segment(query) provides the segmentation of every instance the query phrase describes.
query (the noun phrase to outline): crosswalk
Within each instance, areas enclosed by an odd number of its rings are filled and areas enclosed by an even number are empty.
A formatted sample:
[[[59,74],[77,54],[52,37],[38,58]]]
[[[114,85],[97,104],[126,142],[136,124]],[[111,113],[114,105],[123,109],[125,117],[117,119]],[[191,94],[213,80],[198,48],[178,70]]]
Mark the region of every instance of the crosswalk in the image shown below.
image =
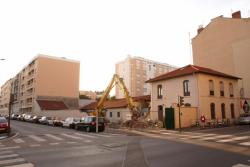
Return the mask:
[[[33,167],[35,166],[31,163],[26,161],[24,158],[20,157],[20,155],[15,153],[12,151],[0,151],[0,166],[3,167]]]
[[[50,146],[55,146],[64,144],[68,144],[70,145],[80,143],[90,143],[95,141],[95,139],[105,138],[116,137],[121,137],[125,135],[123,134],[118,134],[104,133],[100,134],[90,133],[60,133],[58,134],[41,134],[37,135],[31,134],[32,135],[19,136],[15,138],[11,139],[4,143],[7,145],[5,145],[2,143],[0,143],[0,151],[19,149],[23,147],[29,148],[40,147],[45,145]]]
[[[238,135],[224,134],[205,133],[196,133],[188,132],[178,133],[164,132],[160,132],[160,134],[167,136],[175,137],[179,139],[186,140],[196,140],[203,141],[220,143],[231,144],[237,144],[235,145],[250,147],[250,135],[242,135],[236,136]]]

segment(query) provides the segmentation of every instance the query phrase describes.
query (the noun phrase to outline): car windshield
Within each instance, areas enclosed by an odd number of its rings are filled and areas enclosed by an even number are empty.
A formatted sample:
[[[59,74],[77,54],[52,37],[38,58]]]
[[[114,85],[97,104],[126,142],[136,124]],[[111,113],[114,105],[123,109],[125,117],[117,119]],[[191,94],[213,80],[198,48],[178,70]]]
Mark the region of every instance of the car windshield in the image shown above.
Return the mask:
[[[6,123],[7,121],[5,118],[1,117],[0,119],[0,123]]]
[[[96,121],[96,117],[85,117],[84,120],[85,123],[88,123]],[[97,122],[103,123],[104,122],[104,118],[100,117],[98,119],[99,121]]]

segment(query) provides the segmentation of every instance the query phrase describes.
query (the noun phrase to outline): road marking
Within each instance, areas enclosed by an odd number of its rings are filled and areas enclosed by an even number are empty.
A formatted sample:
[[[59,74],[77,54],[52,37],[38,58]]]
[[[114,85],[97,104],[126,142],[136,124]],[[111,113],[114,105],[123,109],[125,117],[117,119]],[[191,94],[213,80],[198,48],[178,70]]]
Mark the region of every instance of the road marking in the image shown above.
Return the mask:
[[[67,142],[67,144],[76,144],[78,142]]]
[[[29,137],[36,141],[41,142],[47,141],[46,140],[37,136],[33,135],[29,135]]]
[[[93,134],[94,136],[103,137],[107,137],[108,138],[112,136],[108,136],[103,134]]]
[[[80,137],[74,136],[63,133],[61,135],[68,137],[69,138],[76,139],[80,140],[78,139],[83,139]]]
[[[22,158],[15,158],[17,159],[4,160],[0,161],[0,165],[8,164],[12,163],[23,162],[26,160]]]
[[[242,142],[244,143],[239,143],[239,145],[248,146],[250,146],[250,142]],[[249,162],[250,162],[250,161],[249,160]]]
[[[206,137],[212,136],[216,136],[218,134],[206,134],[204,135],[194,136],[188,137],[191,139],[196,139]]]
[[[222,143],[235,141],[240,140],[244,140],[249,138],[249,136],[242,136],[240,137],[235,137],[230,139],[226,139],[217,141],[215,142],[219,142]]]
[[[231,135],[218,135],[220,136],[208,137],[207,137],[199,139],[200,140],[211,140],[225,138],[230,137],[234,137]]]
[[[11,147],[6,147],[0,148],[0,151],[3,150],[16,149],[20,148],[20,146],[15,146]]]
[[[38,144],[32,144],[34,145],[30,145],[30,147],[40,147],[42,145]]]
[[[98,138],[96,136],[92,136],[87,134],[78,133],[74,133],[77,135],[91,138]]]
[[[14,152],[12,151],[2,151],[1,150],[0,155],[6,154],[4,155],[9,154]]]
[[[13,139],[14,142],[18,144],[23,143],[24,143],[24,140],[23,140],[19,138],[17,139]]]
[[[171,135],[173,133],[169,133],[165,132],[160,134],[168,135]]]
[[[63,139],[51,134],[45,134],[46,136],[59,141],[62,141]]]
[[[33,167],[35,166],[31,163],[27,163],[23,164],[16,165],[8,166],[4,166],[7,167]]]
[[[59,145],[59,143],[48,143],[51,145]]]
[[[231,166],[233,167],[250,167],[249,165],[241,164],[237,164],[235,165]]]
[[[89,143],[93,141],[90,140],[84,140],[84,142]]]
[[[10,154],[8,155],[0,155],[0,159],[7,158],[16,157],[20,155],[16,154]]]

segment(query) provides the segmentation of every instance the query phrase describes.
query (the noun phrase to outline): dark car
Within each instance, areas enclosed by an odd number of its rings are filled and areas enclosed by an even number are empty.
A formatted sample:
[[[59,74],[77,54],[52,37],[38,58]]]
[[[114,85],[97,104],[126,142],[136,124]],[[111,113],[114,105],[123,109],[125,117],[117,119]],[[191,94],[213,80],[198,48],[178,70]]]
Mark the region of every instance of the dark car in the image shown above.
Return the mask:
[[[7,133],[9,128],[7,119],[4,117],[0,117],[0,133]]]
[[[86,116],[88,117],[83,117],[85,118],[80,120],[82,121],[80,122],[75,125],[75,129],[78,130],[85,130],[87,132],[96,131],[96,117],[94,116]],[[105,129],[105,119],[103,117],[99,117],[98,120],[98,131],[103,132]]]

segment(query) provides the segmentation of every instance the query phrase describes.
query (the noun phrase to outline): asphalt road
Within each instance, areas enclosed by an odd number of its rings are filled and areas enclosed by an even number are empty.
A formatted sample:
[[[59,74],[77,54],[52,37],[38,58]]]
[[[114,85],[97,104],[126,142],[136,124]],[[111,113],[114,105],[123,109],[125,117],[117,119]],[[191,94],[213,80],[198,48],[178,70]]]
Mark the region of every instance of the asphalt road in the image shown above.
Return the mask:
[[[18,167],[30,166],[45,167],[104,167],[184,167],[188,166],[195,167],[209,167],[213,166],[217,167],[250,167],[250,156],[202,146],[203,145],[198,145],[160,138],[119,132],[110,130],[106,132],[97,134],[93,133],[87,133],[59,127],[52,127],[44,125],[33,124],[24,122],[12,121],[12,126],[15,131],[19,132],[19,136],[5,140],[0,140],[0,167],[4,166],[19,165]]]

